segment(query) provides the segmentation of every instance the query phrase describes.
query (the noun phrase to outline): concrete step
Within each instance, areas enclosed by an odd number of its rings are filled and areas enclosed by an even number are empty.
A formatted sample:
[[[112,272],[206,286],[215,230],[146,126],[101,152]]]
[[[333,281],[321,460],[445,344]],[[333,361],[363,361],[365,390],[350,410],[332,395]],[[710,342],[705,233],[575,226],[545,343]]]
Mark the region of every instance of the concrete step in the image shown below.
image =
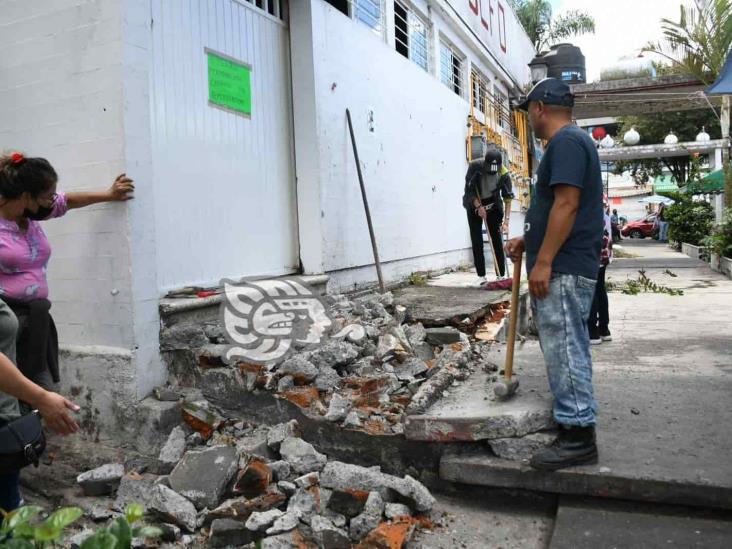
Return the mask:
[[[679,353],[667,339],[630,347],[618,341],[593,348],[595,397],[599,405],[597,434],[600,457],[598,465],[565,470],[554,473],[542,473],[531,470],[524,463],[504,461],[488,454],[488,448],[443,456],[440,471],[445,480],[490,486],[510,487],[566,494],[585,495],[732,509],[732,432],[729,428],[732,418],[729,396],[732,392],[732,376],[719,368],[702,346],[689,344],[688,354]],[[544,375],[537,342],[528,342],[517,354],[525,369],[523,376]]]
[[[573,549],[585,547],[596,549],[636,548],[655,549],[678,548],[720,549],[732,547],[732,514],[728,512],[712,512],[705,510],[644,504],[561,497],[549,549]]]
[[[453,388],[423,414],[408,416],[405,425],[405,436],[412,440],[440,442],[471,441],[486,440],[509,437],[518,437],[552,428],[554,424],[551,411],[552,403],[545,374],[542,368],[537,368],[536,364],[542,364],[543,360],[535,345],[517,343],[514,365],[514,371],[520,384],[517,393],[509,400],[499,400],[493,394],[493,380],[499,372],[488,373],[483,369],[474,372],[468,380]],[[494,344],[486,362],[496,364],[502,371],[505,360],[505,344]]]

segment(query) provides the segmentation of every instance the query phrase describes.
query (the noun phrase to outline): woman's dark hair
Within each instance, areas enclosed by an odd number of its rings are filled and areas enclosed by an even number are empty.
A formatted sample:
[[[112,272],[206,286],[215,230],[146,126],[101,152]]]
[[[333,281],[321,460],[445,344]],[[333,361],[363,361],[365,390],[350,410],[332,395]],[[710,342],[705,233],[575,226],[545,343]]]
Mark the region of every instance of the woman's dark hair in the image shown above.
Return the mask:
[[[19,198],[24,192],[28,192],[31,197],[35,198],[47,191],[57,182],[58,178],[54,169],[46,159],[37,157],[31,158],[24,157],[20,152],[0,156],[0,197],[7,199]]]

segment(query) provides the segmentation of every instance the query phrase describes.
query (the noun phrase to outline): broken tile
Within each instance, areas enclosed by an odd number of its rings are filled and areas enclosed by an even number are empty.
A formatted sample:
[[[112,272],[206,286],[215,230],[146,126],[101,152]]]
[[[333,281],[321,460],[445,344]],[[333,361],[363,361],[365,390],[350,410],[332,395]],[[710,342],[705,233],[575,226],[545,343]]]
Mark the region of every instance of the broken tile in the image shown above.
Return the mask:
[[[271,482],[273,476],[271,468],[260,459],[255,459],[250,460],[245,468],[239,471],[233,487],[233,493],[243,495],[249,498],[258,496],[264,493]]]
[[[191,428],[199,433],[206,441],[212,436],[213,432],[219,429],[223,423],[223,419],[218,416],[214,413],[205,409],[197,404],[189,402],[185,402],[182,406],[182,415],[183,419]]]
[[[173,489],[191,500],[199,509],[205,507],[213,508],[217,505],[227,485],[236,473],[238,466],[238,456],[235,448],[223,446],[188,452],[170,474],[170,484]]]

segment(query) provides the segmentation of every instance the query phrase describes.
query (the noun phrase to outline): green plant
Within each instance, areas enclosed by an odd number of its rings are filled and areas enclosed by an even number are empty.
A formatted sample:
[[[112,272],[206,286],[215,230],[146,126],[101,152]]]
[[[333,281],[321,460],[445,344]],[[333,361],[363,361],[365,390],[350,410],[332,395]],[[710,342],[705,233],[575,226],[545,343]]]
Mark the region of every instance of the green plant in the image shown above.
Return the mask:
[[[715,226],[712,230],[711,234],[702,240],[702,245],[712,252],[722,257],[732,258],[732,209],[726,209],[723,221],[720,225]]]
[[[672,196],[676,202],[665,209],[665,217],[669,224],[669,239],[677,244],[686,243],[694,245],[700,245],[703,239],[710,234],[714,219],[714,212],[712,206],[706,202],[694,201],[687,195],[677,193]]]
[[[414,272],[409,275],[409,284],[416,286],[425,286],[427,283],[429,277],[423,273]]]
[[[147,539],[160,537],[163,531],[158,528],[145,525],[133,528],[132,525],[142,519],[144,515],[144,509],[142,505],[136,504],[130,504],[125,511],[125,515],[114,520],[110,526],[98,530],[90,537],[85,540],[81,545],[81,549],[129,549],[133,538],[143,538]]]
[[[622,283],[617,283],[608,279],[606,283],[606,288],[608,292],[619,291],[627,295],[637,295],[641,293],[651,293],[666,294],[672,296],[680,296],[684,295],[683,290],[671,288],[667,286],[661,285],[654,282],[647,276],[645,270],[639,270],[639,276],[635,279],[629,279]],[[663,274],[671,273],[669,270]],[[670,276],[676,276],[672,272]]]
[[[48,517],[45,521],[36,520],[43,511],[42,507],[34,506],[24,506],[9,513],[5,514],[0,529],[0,547],[11,549],[27,549],[42,548],[55,545],[62,537],[64,529],[76,521],[83,515],[83,511],[76,507],[61,508]]]
[[[44,510],[39,506],[25,506],[4,515],[0,530],[0,547],[4,549],[39,549],[51,546],[55,547],[64,535],[66,528],[75,522],[83,515],[83,511],[76,507],[60,508],[44,521],[35,520]],[[131,527],[144,516],[144,508],[138,504],[130,504],[125,511],[125,515],[114,520],[110,526],[98,530],[81,545],[82,549],[129,549],[133,538],[156,538],[163,534],[159,528],[147,526]]]

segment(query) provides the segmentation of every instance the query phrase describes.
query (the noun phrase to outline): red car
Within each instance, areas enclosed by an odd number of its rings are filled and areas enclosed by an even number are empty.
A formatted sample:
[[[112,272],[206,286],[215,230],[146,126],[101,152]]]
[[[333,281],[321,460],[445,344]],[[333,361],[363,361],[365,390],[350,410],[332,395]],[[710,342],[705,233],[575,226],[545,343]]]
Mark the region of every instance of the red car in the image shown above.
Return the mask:
[[[646,216],[645,218],[639,220],[631,221],[622,228],[621,233],[624,237],[639,238],[652,237],[655,230],[656,214]]]

